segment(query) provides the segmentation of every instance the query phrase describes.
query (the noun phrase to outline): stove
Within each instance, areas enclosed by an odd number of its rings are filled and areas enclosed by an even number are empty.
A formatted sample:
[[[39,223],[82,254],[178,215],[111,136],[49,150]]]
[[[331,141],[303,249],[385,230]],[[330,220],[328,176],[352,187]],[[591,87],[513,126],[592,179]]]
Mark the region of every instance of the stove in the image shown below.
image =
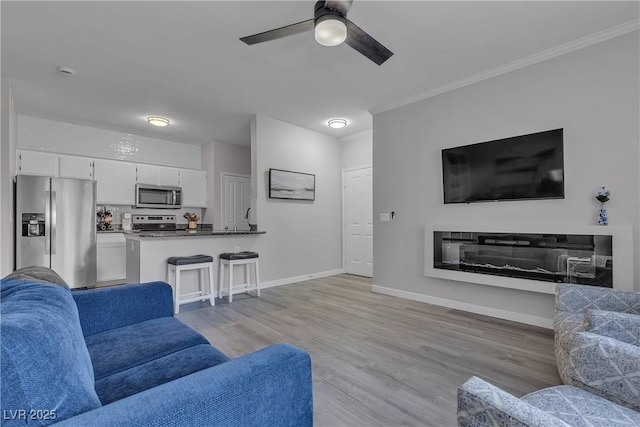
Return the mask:
[[[163,230],[167,231],[176,230],[176,215],[148,215],[132,214],[132,228],[135,230],[151,231],[158,230]]]

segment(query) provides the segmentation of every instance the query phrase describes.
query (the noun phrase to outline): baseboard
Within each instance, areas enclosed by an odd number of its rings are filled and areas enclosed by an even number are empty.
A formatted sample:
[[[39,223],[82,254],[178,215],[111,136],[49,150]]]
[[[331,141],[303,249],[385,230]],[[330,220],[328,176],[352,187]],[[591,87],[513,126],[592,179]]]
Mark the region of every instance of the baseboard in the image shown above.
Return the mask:
[[[307,274],[299,276],[284,278],[265,282],[261,282],[261,289],[279,286],[300,282],[321,278],[342,274],[346,271],[342,268],[340,269],[330,270],[326,271]]]
[[[447,299],[420,294],[376,285],[372,285],[372,292],[383,294],[445,307],[498,318],[536,326],[549,329],[553,329],[553,320],[545,317],[530,315],[499,309],[473,304]]]

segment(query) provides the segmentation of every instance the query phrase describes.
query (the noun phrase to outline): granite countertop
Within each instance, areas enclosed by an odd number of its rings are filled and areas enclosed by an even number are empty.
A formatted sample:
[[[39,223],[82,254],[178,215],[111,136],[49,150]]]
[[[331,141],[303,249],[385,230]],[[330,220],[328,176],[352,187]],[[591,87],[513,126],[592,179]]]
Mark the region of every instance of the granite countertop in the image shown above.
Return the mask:
[[[230,230],[214,230],[212,224],[198,224],[197,229],[188,229],[186,224],[178,224],[176,230],[124,230],[119,228],[115,228],[111,230],[98,231],[98,233],[122,233],[142,237],[180,237],[203,236],[245,235],[266,234],[266,231],[256,231],[240,230],[236,231]]]
[[[240,235],[249,235],[266,234],[266,231],[246,231],[238,230],[240,231],[224,230],[200,229],[194,229],[190,230],[186,229],[170,231],[142,231],[131,234],[140,237],[150,237],[154,238],[169,237],[187,237],[210,236]]]

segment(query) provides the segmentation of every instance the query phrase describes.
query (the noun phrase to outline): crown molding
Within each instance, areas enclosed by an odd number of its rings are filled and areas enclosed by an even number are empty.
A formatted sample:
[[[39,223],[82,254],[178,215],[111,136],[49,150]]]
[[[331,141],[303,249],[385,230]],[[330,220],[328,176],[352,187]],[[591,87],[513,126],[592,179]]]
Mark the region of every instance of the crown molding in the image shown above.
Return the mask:
[[[608,40],[621,36],[640,29],[640,19],[636,19],[628,22],[558,46],[498,67],[443,85],[388,105],[374,108],[368,111],[373,115],[392,110],[407,105],[424,100],[431,97],[466,86],[538,63],[550,59]]]

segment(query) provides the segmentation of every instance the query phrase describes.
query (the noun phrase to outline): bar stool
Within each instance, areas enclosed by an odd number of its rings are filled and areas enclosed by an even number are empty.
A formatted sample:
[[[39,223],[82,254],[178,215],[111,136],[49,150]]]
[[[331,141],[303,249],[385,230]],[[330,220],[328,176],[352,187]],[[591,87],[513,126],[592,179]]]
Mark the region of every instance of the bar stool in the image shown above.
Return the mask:
[[[223,278],[225,265],[229,267],[228,282],[228,300],[230,304],[232,302],[233,294],[232,290],[233,286],[233,267],[237,265],[245,265],[245,283],[241,286],[245,286],[247,292],[255,290],[258,297],[260,296],[259,268],[258,263],[258,258],[259,256],[257,252],[243,251],[245,252],[231,253],[222,253],[219,257],[219,278],[218,282],[219,290],[219,297],[222,298],[222,293],[224,286]],[[255,285],[251,286],[250,282],[250,271],[249,267],[252,263],[254,267],[255,279]]]
[[[174,314],[179,314],[179,305],[182,304],[209,299],[211,307],[215,305],[215,296],[213,274],[213,257],[205,255],[196,255],[185,257],[169,257],[167,261],[167,282],[172,283],[171,279],[172,273],[175,280],[174,289]],[[199,270],[199,291],[196,296],[190,296],[186,298],[181,298],[181,290],[180,272],[188,270],[195,270]],[[207,293],[204,278],[204,272],[208,269],[209,281],[209,288]]]

